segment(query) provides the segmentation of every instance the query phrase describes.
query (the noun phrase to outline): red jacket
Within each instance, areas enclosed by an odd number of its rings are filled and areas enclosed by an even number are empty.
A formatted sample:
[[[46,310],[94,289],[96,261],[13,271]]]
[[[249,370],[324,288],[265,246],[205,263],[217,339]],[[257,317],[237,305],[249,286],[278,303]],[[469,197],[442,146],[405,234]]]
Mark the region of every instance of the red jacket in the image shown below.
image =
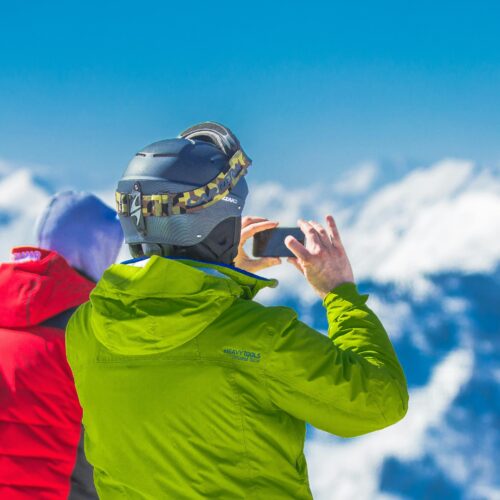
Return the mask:
[[[81,429],[81,413],[70,369],[66,361],[63,323],[57,321],[58,315],[87,301],[94,284],[76,272],[55,252],[26,247],[14,249],[14,256],[29,258],[12,263],[0,264],[0,500],[62,499],[68,497]]]

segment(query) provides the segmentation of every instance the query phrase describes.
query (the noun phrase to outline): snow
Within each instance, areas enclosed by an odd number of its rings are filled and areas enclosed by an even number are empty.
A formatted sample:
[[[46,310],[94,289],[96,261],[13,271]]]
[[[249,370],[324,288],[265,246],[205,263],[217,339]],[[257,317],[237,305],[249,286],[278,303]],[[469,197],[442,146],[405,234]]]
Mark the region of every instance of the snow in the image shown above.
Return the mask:
[[[50,200],[50,194],[35,181],[34,172],[29,168],[25,168],[0,160],[0,261],[10,260],[10,249],[16,246],[36,245],[36,229],[39,218]],[[114,207],[114,190],[108,190],[94,193],[110,206]],[[119,260],[129,258],[128,249],[124,247],[120,253]]]
[[[500,252],[500,175],[465,160],[447,159],[425,168],[413,170],[405,176],[369,191],[378,172],[376,164],[368,163],[353,169],[336,183],[329,182],[290,189],[278,183],[253,185],[246,213],[266,216],[284,225],[295,225],[299,217],[322,220],[326,213],[334,213],[358,280],[409,283],[424,294],[428,293],[425,277],[430,274],[449,271],[476,272],[490,272],[497,264]],[[37,185],[28,169],[17,168],[10,175],[4,172],[12,171],[5,162],[0,162],[0,179],[0,222],[0,258],[5,259],[10,246],[33,242],[33,231],[37,217],[48,200],[48,193]],[[269,301],[281,293],[300,295],[305,301],[314,301],[314,296],[292,266],[284,265],[262,273],[277,278],[281,281],[281,290],[267,292],[262,299]],[[109,204],[113,205],[113,189],[97,193]],[[347,199],[338,193],[349,194]]]
[[[374,195],[367,203],[352,227],[347,230],[347,244],[353,244],[353,260],[359,262],[357,269],[358,275],[380,281],[407,280],[423,274],[457,270],[470,272],[477,271],[491,272],[500,255],[500,238],[496,237],[500,232],[500,180],[492,178],[491,186],[478,185],[472,164],[467,162],[445,161],[428,169],[413,172],[400,182],[389,186]],[[372,233],[377,242],[372,245],[372,238],[365,238]]]
[[[498,265],[500,254],[500,172],[460,159],[446,159],[429,166],[416,169],[399,178],[395,178],[380,185],[380,167],[369,162],[351,169],[340,179],[327,179],[322,183],[291,188],[276,182],[250,186],[251,193],[245,213],[266,216],[285,225],[295,225],[298,218],[321,220],[327,212],[335,216],[354,269],[357,280],[371,280],[380,284],[392,282],[412,290],[415,303],[432,295],[439,304],[443,315],[467,318],[469,313],[467,302],[459,298],[440,295],[428,276],[442,272],[489,273]],[[450,452],[445,440],[456,442],[461,438],[444,425],[444,415],[450,411],[459,391],[472,379],[474,366],[474,355],[470,344],[464,342],[451,351],[436,365],[426,385],[411,389],[409,414],[403,421],[385,430],[352,440],[340,440],[316,431],[307,443],[306,450],[312,487],[317,499],[348,499],[395,498],[379,493],[380,470],[390,456],[404,462],[418,459],[430,452],[436,463],[454,483],[461,485],[472,483],[466,457]],[[49,193],[37,183],[30,168],[13,167],[9,163],[0,161],[0,260],[7,260],[11,246],[33,244],[36,219],[49,201]],[[280,286],[275,290],[266,290],[258,296],[260,301],[278,303],[289,297],[299,298],[304,320],[317,299],[300,274],[288,263],[261,273],[280,279]],[[379,314],[395,342],[402,339],[405,324],[416,323],[411,304],[375,293],[371,296],[369,305]],[[487,480],[477,479],[474,485],[476,497],[492,498],[499,493],[492,488],[493,481],[488,475]],[[432,353],[432,346],[421,328],[415,328],[411,340],[421,353]],[[113,189],[96,193],[110,205],[114,203]],[[430,432],[437,427],[443,431],[439,441],[434,443]],[[493,464],[475,465],[494,477]],[[500,369],[492,370],[493,382],[500,383]],[[128,258],[128,252],[124,248],[118,260]],[[480,342],[486,346],[487,340],[475,339],[476,347]]]
[[[345,500],[371,500],[383,497],[378,493],[380,470],[385,460],[390,457],[395,457],[403,461],[415,459],[422,455],[427,447],[429,429],[439,424],[461,388],[470,379],[473,368],[473,353],[465,348],[460,348],[451,352],[434,370],[431,380],[426,386],[416,389],[410,393],[410,402],[408,414],[403,420],[391,427],[350,441],[344,440],[333,444],[329,435],[316,431],[313,439],[308,441],[306,447],[310,479],[315,500],[330,500],[335,497]],[[455,480],[461,481],[454,471],[450,471]]]
[[[0,216],[4,223],[0,223],[0,260],[8,260],[11,247],[16,246],[30,245],[35,243],[35,228],[37,219],[49,200],[49,195],[41,188],[36,185],[30,171],[26,169],[19,169],[0,179]],[[5,164],[0,165],[0,171],[7,171]]]
[[[352,200],[357,209],[340,203],[328,186],[313,186],[309,188],[287,189],[276,184],[253,187],[252,199],[246,213],[253,213],[281,221],[282,225],[295,224],[299,216],[321,220],[328,211],[335,216],[357,280],[373,280],[379,282],[395,282],[414,287],[416,292],[425,295],[432,292],[425,276],[437,273],[457,271],[490,273],[497,265],[500,253],[500,175],[467,161],[447,159],[425,168],[415,169],[405,176],[364,195],[361,200]],[[263,299],[270,301],[283,292],[301,296],[306,302],[313,298],[292,266],[265,270],[264,275],[279,278],[282,290],[267,292]]]

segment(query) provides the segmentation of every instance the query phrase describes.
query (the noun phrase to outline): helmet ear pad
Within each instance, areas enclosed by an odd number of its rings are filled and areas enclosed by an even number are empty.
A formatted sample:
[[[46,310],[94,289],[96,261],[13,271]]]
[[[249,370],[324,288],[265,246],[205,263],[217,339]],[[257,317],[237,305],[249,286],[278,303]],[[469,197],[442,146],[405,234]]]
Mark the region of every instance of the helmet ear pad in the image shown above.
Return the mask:
[[[162,245],[163,250],[165,255],[209,262],[220,263],[229,265],[233,264],[238,252],[238,248],[241,234],[241,217],[229,217],[218,224],[208,235],[205,239],[196,245],[188,246]]]

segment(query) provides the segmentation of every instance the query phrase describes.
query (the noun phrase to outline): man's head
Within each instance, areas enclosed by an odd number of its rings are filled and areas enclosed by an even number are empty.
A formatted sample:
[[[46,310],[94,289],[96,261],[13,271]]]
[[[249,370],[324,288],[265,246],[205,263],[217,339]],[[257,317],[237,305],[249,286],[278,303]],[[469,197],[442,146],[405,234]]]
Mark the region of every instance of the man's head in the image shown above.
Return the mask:
[[[98,281],[105,269],[115,262],[123,241],[123,233],[116,216],[116,212],[90,193],[70,191],[55,194],[39,220],[36,231],[39,247],[55,251],[64,257],[71,266],[94,281]]]
[[[175,256],[231,264],[236,256],[241,230],[241,215],[248,191],[247,184],[243,178],[250,163],[236,138],[226,127],[210,122],[206,122],[188,129],[177,138],[160,141],[145,147],[135,155],[118,184],[116,196],[118,211],[126,240],[133,256],[152,255]]]

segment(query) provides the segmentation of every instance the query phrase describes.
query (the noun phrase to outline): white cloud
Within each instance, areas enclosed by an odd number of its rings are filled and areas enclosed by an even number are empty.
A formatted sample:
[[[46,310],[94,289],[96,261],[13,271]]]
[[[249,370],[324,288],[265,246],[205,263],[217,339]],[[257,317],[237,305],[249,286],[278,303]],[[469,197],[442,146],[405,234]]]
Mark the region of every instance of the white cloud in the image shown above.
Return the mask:
[[[35,245],[36,241],[35,229],[39,218],[49,202],[50,194],[36,183],[31,169],[19,167],[8,162],[0,160],[0,262],[8,260],[11,248],[16,246]],[[114,191],[104,191],[95,194],[110,206],[114,206]],[[119,255],[129,259],[128,251],[123,250]]]
[[[428,448],[428,431],[432,428],[438,426],[461,388],[471,378],[473,367],[473,352],[467,349],[461,348],[450,353],[434,370],[428,385],[411,391],[408,415],[397,424],[381,431],[351,440],[333,441],[327,434],[317,431],[312,439],[306,444],[306,452],[308,459],[310,479],[314,497],[319,500],[331,500],[335,498],[346,500],[372,500],[378,498],[388,498],[381,495],[378,490],[381,467],[386,459],[392,457],[404,461],[418,459]],[[455,475],[454,480],[461,479]]]
[[[108,190],[93,191],[95,192],[92,192],[106,204],[111,207],[111,208],[116,209],[115,193],[115,190],[108,189]]]
[[[376,164],[372,162],[366,162],[348,169],[340,180],[333,185],[333,190],[337,193],[345,195],[359,195],[364,193],[369,190],[376,178],[378,173],[378,168]]]
[[[9,174],[10,170],[10,166],[8,162],[4,160],[0,159],[0,175],[5,175]]]
[[[273,183],[253,187],[246,212],[277,219],[284,225],[294,225],[299,217],[319,219],[328,212],[335,215],[357,278],[370,278],[381,281],[396,281],[411,287],[418,295],[425,296],[436,292],[425,274],[444,271],[489,271],[497,264],[500,256],[500,177],[469,162],[447,159],[428,168],[415,170],[402,179],[385,185],[374,192],[368,192],[377,173],[368,166],[360,169],[362,179],[353,180],[354,188],[344,187],[344,194],[349,193],[351,206],[340,205],[339,183],[332,188],[331,182],[292,189]],[[344,499],[387,498],[378,492],[379,473],[385,459],[392,456],[402,461],[416,459],[424,453],[431,452],[442,469],[453,480],[460,483],[469,480],[463,460],[429,444],[428,431],[441,425],[443,417],[461,388],[470,379],[473,363],[472,352],[464,347],[454,351],[437,366],[428,385],[412,392],[409,413],[403,421],[388,429],[350,441],[334,441],[318,432],[307,445],[311,481],[317,499],[340,498]],[[0,170],[0,213],[0,258],[5,261],[11,246],[34,243],[34,226],[50,195],[37,185],[28,169],[15,169],[4,163]],[[262,273],[280,279],[282,286],[259,295],[259,300],[278,303],[281,296],[289,294],[302,298],[304,309],[317,299],[300,274],[288,264]],[[382,297],[372,296],[370,304],[381,317],[391,334],[397,334],[412,312],[405,303],[388,304]],[[463,314],[466,304],[462,301],[450,298],[442,302],[444,314]],[[413,336],[423,350],[428,348],[424,333],[417,331]],[[109,204],[113,205],[113,191],[97,193]],[[479,483],[476,490],[489,487]],[[121,258],[129,257],[124,249]],[[493,375],[500,378],[498,370]]]
[[[454,160],[446,160],[426,169],[414,171],[400,181],[383,188],[368,200],[360,214],[346,232],[346,240],[353,259],[358,276],[371,278],[381,281],[407,281],[427,273],[456,270],[489,272],[496,264],[500,256],[500,221],[500,181],[498,177],[489,176],[489,183],[484,182],[487,175],[469,162]]]
[[[386,184],[373,192],[365,193],[377,173],[375,164],[368,163],[356,169],[351,180],[353,187],[350,192],[360,194],[347,199],[337,196],[330,180],[322,184],[289,188],[276,183],[252,185],[246,213],[261,215],[280,221],[281,225],[295,225],[298,218],[321,220],[326,213],[334,213],[354,269],[356,280],[373,279],[379,281],[395,281],[412,288],[416,295],[427,296],[434,291],[425,275],[443,271],[488,272],[497,265],[500,255],[500,176],[467,161],[450,159],[439,162],[427,168],[416,169],[401,179]],[[0,258],[5,259],[11,246],[33,242],[33,229],[35,221],[48,199],[47,193],[35,183],[29,169],[19,169],[3,162],[0,166],[0,170],[11,173],[0,179],[0,211],[8,221],[0,226]],[[294,268],[285,263],[282,267],[267,270],[262,274],[279,278],[281,285],[278,290],[263,293],[260,299],[267,302],[272,301],[281,293],[291,293],[307,303],[315,300],[314,294]],[[113,190],[97,193],[113,207]],[[336,189],[344,183],[350,183],[347,173]]]
[[[326,187],[316,186],[310,189],[286,190],[274,184],[275,197],[271,203],[265,195],[266,187],[255,186],[251,196],[258,200],[258,204],[251,204],[247,213],[253,213],[289,223],[301,215],[319,220],[329,211],[335,216],[357,280],[372,279],[381,282],[393,281],[413,288],[417,295],[426,296],[434,291],[425,275],[450,271],[475,272],[489,272],[497,265],[500,256],[500,176],[464,160],[444,160],[429,167],[415,170],[402,179],[385,185],[369,195],[365,200],[352,200],[351,206],[339,206],[335,197]],[[262,274],[282,278],[282,291],[301,296],[304,292],[308,301],[310,296],[291,268],[270,269]],[[267,300],[272,300],[280,291],[268,294]]]
[[[19,169],[0,180],[0,214],[7,219],[6,223],[0,225],[0,254],[1,260],[7,260],[10,253],[10,249],[15,246],[30,245],[35,243],[35,228],[37,219],[44,208],[49,198],[48,194],[34,183],[31,172],[25,169]]]
[[[402,336],[406,326],[412,322],[413,318],[413,312],[411,306],[407,301],[389,302],[379,295],[371,294],[369,304],[370,308],[375,312],[381,321],[392,340],[397,340]]]
[[[278,183],[265,183],[263,184],[250,184],[250,194],[244,211],[248,214],[261,214],[271,219],[279,221],[282,226],[295,226],[298,218],[316,218],[320,215],[338,208],[332,196],[325,196],[325,190],[323,185],[310,185],[293,188],[286,187]]]

